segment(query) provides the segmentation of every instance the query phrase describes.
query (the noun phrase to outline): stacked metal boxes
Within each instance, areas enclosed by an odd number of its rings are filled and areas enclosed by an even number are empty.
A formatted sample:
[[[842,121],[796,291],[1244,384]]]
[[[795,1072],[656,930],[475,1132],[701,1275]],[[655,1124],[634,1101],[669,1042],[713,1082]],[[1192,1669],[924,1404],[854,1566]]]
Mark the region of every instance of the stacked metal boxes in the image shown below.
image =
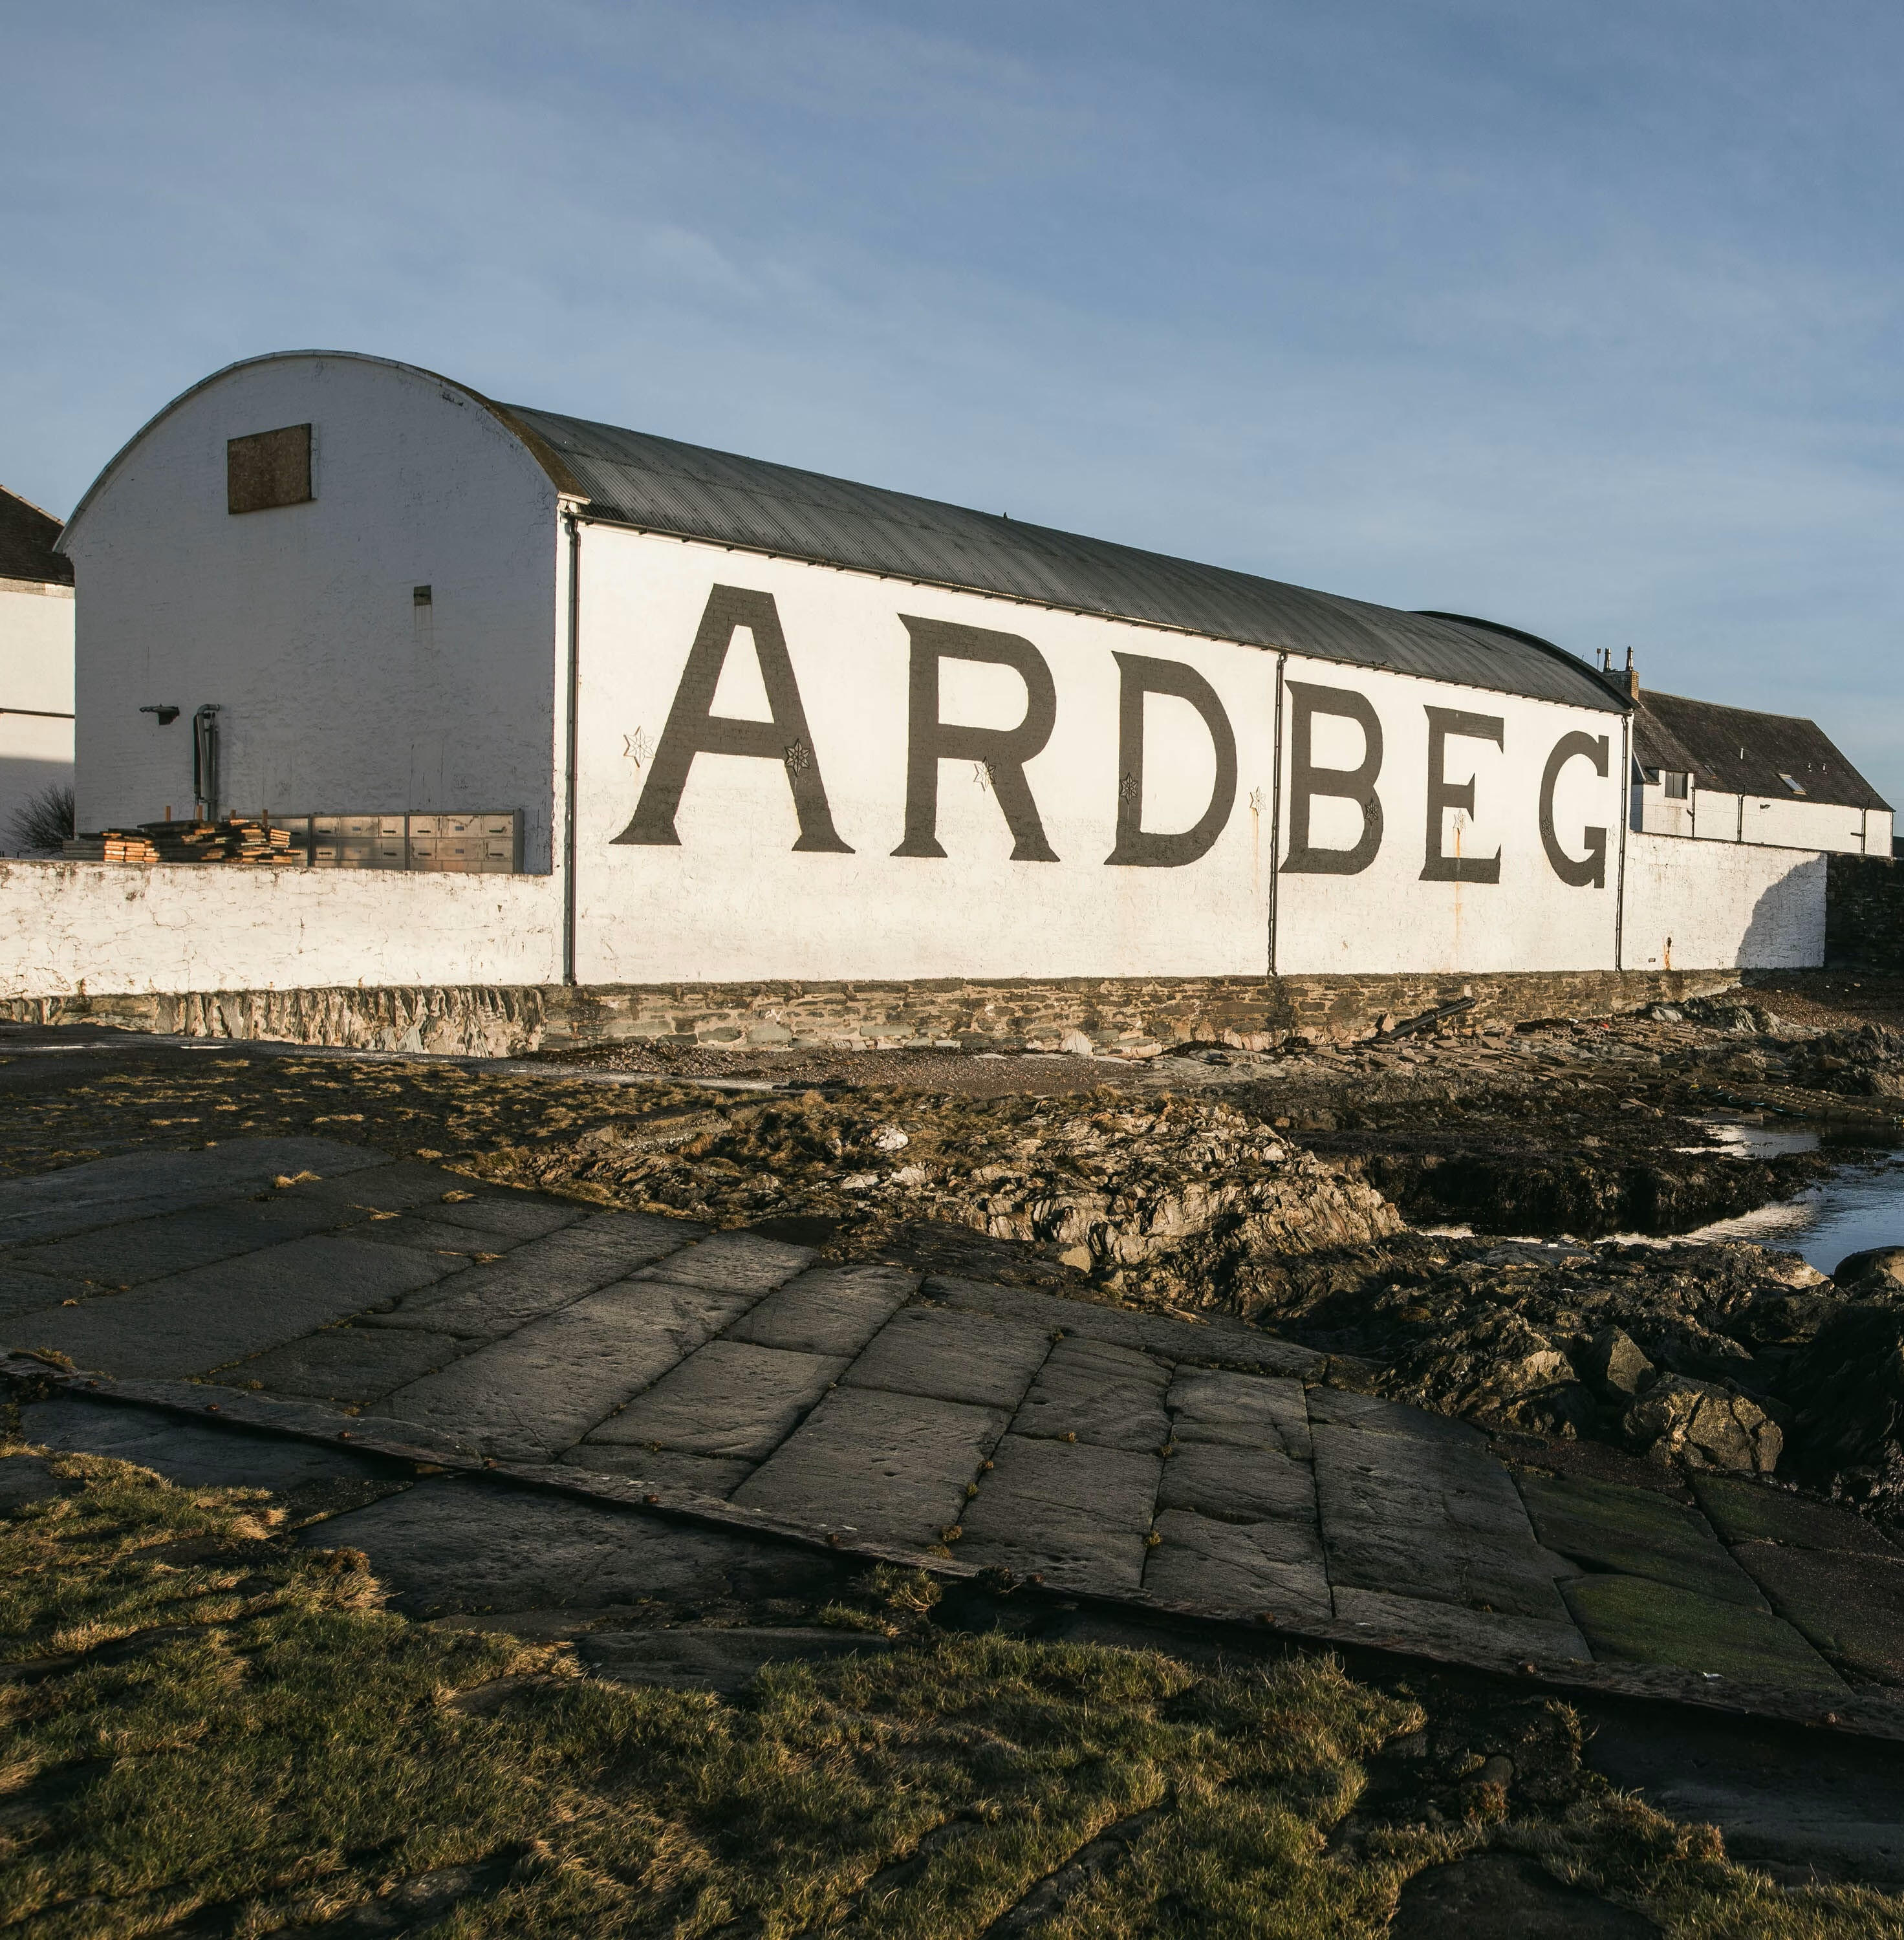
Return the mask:
[[[459,873],[520,873],[522,866],[522,818],[520,810],[497,813],[435,813],[272,816],[273,825],[290,831],[294,846],[307,850],[312,867]]]

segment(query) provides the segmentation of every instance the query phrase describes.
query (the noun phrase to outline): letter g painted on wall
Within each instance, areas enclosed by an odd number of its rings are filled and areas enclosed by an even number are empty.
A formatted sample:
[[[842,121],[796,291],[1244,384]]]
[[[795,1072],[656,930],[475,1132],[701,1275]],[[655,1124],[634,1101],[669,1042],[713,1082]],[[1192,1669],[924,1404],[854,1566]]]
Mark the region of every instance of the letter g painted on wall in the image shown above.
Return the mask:
[[[1292,680],[1286,685],[1291,703],[1290,843],[1280,873],[1353,875],[1361,872],[1372,862],[1383,839],[1383,810],[1375,785],[1381,769],[1384,745],[1381,722],[1371,702],[1359,692]],[[1318,713],[1336,715],[1356,723],[1364,737],[1363,759],[1352,770],[1319,767],[1313,757],[1313,718]],[[1348,850],[1317,848],[1311,840],[1311,803],[1317,795],[1342,798],[1354,803],[1361,810],[1362,825],[1359,839]]]
[[[1545,855],[1557,877],[1571,886],[1603,887],[1608,831],[1603,827],[1589,827],[1582,831],[1586,853],[1579,859],[1569,856],[1561,846],[1555,826],[1555,797],[1560,774],[1567,762],[1577,757],[1589,759],[1599,776],[1606,776],[1610,757],[1608,738],[1576,731],[1562,736],[1550,754],[1543,773],[1539,801],[1539,831]]]

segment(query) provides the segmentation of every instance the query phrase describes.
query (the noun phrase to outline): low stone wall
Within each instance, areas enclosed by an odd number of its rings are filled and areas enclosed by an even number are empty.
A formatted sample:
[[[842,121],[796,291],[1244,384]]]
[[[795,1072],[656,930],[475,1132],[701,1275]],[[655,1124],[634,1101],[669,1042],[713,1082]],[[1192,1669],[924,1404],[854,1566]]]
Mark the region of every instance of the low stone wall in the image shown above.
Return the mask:
[[[1348,1039],[1466,997],[1474,999],[1460,1024],[1609,1015],[1735,987],[1735,972],[1509,973],[1491,976],[1321,976],[1247,979],[983,981],[597,987],[450,987],[78,996],[0,1001],[0,1017],[32,1023],[88,1021],[162,1033],[385,1050],[501,1055],[619,1040],[743,1048],[805,1045],[870,1048],[919,1047],[1143,1052],[1190,1041],[1265,1049],[1293,1034]]]
[[[1904,969],[1904,868],[1891,857],[1844,853],[1829,857],[1827,883],[1826,956],[1826,967],[1896,972]]]

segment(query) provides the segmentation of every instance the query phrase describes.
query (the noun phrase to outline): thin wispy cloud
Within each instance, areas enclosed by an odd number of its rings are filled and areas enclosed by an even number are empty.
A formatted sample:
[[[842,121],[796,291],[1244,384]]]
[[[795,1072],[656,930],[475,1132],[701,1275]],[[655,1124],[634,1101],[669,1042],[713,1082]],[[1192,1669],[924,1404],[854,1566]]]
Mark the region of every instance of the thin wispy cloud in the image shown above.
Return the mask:
[[[52,10],[0,0],[0,479],[60,510],[151,411],[214,367],[264,349],[329,343],[440,368],[492,392],[1395,602],[1490,613],[1590,654],[1633,644],[1655,685],[1817,715],[1892,798],[1904,804],[1904,580],[1896,536],[1904,519],[1904,280],[1893,239],[1904,161],[1894,111],[1904,17],[1872,3],[1373,0],[1344,6],[972,4],[952,13],[876,5],[203,4]]]

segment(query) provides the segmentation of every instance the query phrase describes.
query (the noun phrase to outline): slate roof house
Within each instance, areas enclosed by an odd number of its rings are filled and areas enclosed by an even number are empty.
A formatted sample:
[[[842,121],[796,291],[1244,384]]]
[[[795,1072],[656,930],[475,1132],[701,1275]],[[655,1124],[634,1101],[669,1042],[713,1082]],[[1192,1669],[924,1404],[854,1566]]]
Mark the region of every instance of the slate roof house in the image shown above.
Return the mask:
[[[1750,710],[1664,693],[1637,692],[1632,781],[1633,828],[1648,832],[1783,847],[1890,856],[1892,850],[1892,810],[1813,720]]]
[[[18,495],[0,487],[0,854],[17,853],[14,822],[29,803],[53,786],[72,787],[74,773],[75,603],[72,563],[53,548],[62,530],[61,522]]]

